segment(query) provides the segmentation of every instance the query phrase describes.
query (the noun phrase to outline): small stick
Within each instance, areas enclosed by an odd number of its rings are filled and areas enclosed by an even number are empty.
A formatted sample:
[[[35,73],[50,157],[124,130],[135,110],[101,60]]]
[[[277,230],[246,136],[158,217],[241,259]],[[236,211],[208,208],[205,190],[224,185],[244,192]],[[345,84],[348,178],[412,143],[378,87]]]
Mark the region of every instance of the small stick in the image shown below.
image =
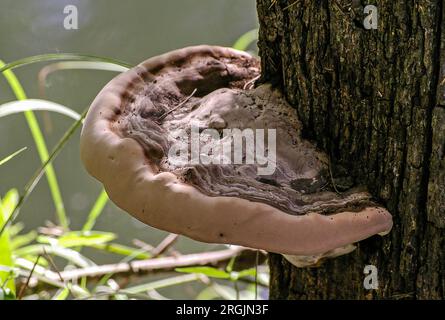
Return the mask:
[[[22,286],[18,296],[18,300],[21,300],[25,291],[25,290],[29,285],[30,280],[37,264],[38,264],[39,260],[41,256],[39,255],[38,255],[36,260],[27,278],[26,283]]]
[[[259,75],[246,82],[244,86],[243,85],[243,90],[249,89],[251,88],[247,88],[262,76],[260,75]]]
[[[158,120],[162,120],[163,119],[168,115],[179,108],[183,105],[196,93],[197,89],[195,88],[192,93],[176,106],[170,110],[159,117]]]
[[[329,156],[329,164],[328,162],[329,172],[330,176],[333,187],[336,193],[340,195],[341,193],[337,188],[334,180],[332,171],[331,166],[331,161]]]
[[[45,247],[41,247],[43,248],[43,252],[45,256],[48,260],[56,272],[59,277],[60,281],[67,287],[70,294],[74,296],[68,283],[66,283],[57,267],[54,262],[51,256],[47,254]]]
[[[146,243],[141,240],[137,239],[135,239],[132,241],[134,245],[138,247],[147,252],[150,252],[154,250],[154,247],[149,244]]]
[[[269,7],[268,8],[269,11],[275,3],[276,5],[277,0],[272,0],[272,1]]]
[[[167,251],[175,242],[178,239],[179,235],[171,233],[158,245],[158,246],[151,251],[151,252],[153,256],[152,258],[157,257]]]
[[[296,4],[300,2],[300,0],[296,0],[296,1],[285,7],[283,10],[284,11],[290,8]]]

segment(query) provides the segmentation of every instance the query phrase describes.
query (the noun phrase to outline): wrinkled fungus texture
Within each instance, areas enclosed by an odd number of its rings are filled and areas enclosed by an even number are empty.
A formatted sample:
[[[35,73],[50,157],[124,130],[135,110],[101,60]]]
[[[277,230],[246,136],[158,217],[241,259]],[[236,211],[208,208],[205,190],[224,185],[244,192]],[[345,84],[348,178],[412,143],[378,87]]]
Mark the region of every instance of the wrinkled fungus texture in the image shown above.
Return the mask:
[[[201,241],[236,244],[291,255],[312,255],[300,263],[298,258],[291,259],[295,265],[314,263],[321,257],[334,256],[352,251],[351,244],[376,234],[388,233],[392,225],[391,214],[373,202],[365,189],[352,189],[340,195],[334,192],[326,155],[302,137],[302,127],[295,111],[283,98],[279,91],[266,84],[253,88],[253,83],[260,73],[258,59],[242,52],[222,47],[198,46],[178,50],[150,59],[112,80],[95,99],[86,118],[81,137],[81,157],[89,173],[103,183],[111,199],[120,207],[145,223],[164,230],[185,235]],[[250,163],[228,164],[176,163],[169,160],[169,150],[184,138],[191,139],[191,124],[196,124],[200,132],[205,129],[215,129],[222,138],[226,129],[276,129],[276,169],[271,175],[258,175],[259,165]],[[247,157],[247,148],[243,148],[242,160]],[[207,141],[200,141],[200,147],[204,147]],[[183,129],[184,135],[177,135]]]
[[[347,208],[352,209],[370,204],[368,194],[364,192],[349,193],[341,197],[330,191],[331,186],[326,156],[315,149],[313,145],[301,138],[301,125],[293,108],[287,104],[279,92],[266,85],[250,90],[242,89],[246,84],[259,74],[258,62],[254,57],[244,56],[218,59],[206,54],[194,54],[183,60],[179,60],[145,76],[148,80],[142,88],[131,88],[122,106],[122,111],[114,120],[112,126],[121,136],[131,138],[139,142],[143,147],[147,158],[159,172],[172,172],[185,183],[192,185],[203,193],[212,196],[223,196],[238,197],[253,201],[264,202],[290,214],[303,214],[311,211],[328,213]],[[257,164],[187,164],[183,166],[172,165],[168,160],[168,150],[178,140],[170,137],[170,133],[180,129],[187,129],[190,142],[190,126],[192,122],[198,123],[200,129],[212,128],[221,131],[225,129],[277,129],[277,163],[275,172],[271,175],[257,175]],[[247,148],[243,148],[244,157]],[[196,88],[196,93],[190,96]],[[174,107],[181,104],[179,108]]]

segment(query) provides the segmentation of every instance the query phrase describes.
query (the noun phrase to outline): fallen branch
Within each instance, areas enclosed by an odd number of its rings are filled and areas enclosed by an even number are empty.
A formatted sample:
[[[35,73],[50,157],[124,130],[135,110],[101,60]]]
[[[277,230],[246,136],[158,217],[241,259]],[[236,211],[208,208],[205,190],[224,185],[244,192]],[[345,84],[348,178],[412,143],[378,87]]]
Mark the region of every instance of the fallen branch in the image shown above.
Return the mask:
[[[244,251],[253,249],[235,246],[228,249],[217,251],[193,254],[182,255],[178,257],[166,257],[144,260],[139,260],[126,263],[109,264],[105,265],[95,266],[63,271],[60,274],[46,269],[42,275],[46,278],[56,281],[60,279],[60,275],[66,281],[76,280],[83,277],[92,278],[100,277],[104,275],[112,273],[121,276],[152,272],[157,270],[168,271],[174,270],[175,268],[182,267],[200,265],[214,265],[228,260]]]

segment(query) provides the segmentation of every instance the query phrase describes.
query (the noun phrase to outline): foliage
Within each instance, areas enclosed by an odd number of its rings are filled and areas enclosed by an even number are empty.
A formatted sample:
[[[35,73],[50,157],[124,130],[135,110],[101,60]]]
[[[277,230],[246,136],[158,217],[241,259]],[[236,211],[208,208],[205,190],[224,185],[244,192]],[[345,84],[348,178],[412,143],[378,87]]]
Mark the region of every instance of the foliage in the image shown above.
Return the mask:
[[[13,299],[51,299],[55,300],[76,299],[167,299],[157,291],[168,287],[195,283],[199,289],[196,295],[196,299],[209,299],[222,298],[227,299],[256,298],[258,285],[265,289],[267,285],[267,271],[249,267],[245,270],[234,271],[235,256],[224,269],[207,266],[184,267],[175,269],[175,273],[153,281],[150,277],[142,283],[134,284],[130,283],[123,287],[116,282],[116,275],[111,271],[101,275],[99,279],[92,277],[82,276],[78,279],[65,280],[61,275],[65,271],[81,272],[100,267],[84,253],[84,248],[89,248],[89,253],[98,251],[123,257],[116,265],[136,260],[155,259],[159,254],[149,246],[133,247],[116,242],[119,236],[111,232],[93,230],[108,202],[108,197],[105,190],[101,191],[93,205],[81,230],[71,230],[53,163],[59,153],[78,130],[86,113],[80,114],[70,108],[51,101],[40,99],[29,99],[12,69],[21,67],[38,62],[62,61],[45,66],[40,73],[40,81],[44,81],[49,73],[60,70],[84,69],[120,72],[127,70],[131,65],[110,58],[75,54],[46,54],[22,59],[6,64],[0,61],[0,71],[6,79],[17,100],[0,105],[0,121],[4,121],[10,114],[23,113],[35,144],[41,163],[39,167],[21,192],[13,188],[0,198],[0,300]],[[49,225],[24,233],[24,225],[20,222],[16,222],[21,208],[44,174],[46,176],[57,217],[57,225]],[[74,121],[50,153],[34,112],[43,111],[61,113]],[[240,50],[245,50],[255,38],[257,33],[254,29],[241,37],[234,46]],[[0,166],[7,166],[24,152],[28,147],[24,147],[9,155],[0,155]],[[166,250],[161,255],[168,256],[170,251]]]
[[[257,40],[259,31],[258,29],[254,29],[247,32],[238,38],[236,42],[234,43],[233,48],[239,50],[243,51],[247,50],[252,43]]]
[[[12,257],[13,251],[10,238],[9,231],[5,231],[0,237],[0,262],[4,270],[0,269],[0,290],[1,294],[5,297],[10,298],[14,297],[15,293],[15,288],[14,277],[12,267],[14,266]],[[16,190],[10,190],[6,195],[3,200],[0,198],[0,225],[3,225],[8,219],[11,214],[14,207],[18,201],[18,194]]]

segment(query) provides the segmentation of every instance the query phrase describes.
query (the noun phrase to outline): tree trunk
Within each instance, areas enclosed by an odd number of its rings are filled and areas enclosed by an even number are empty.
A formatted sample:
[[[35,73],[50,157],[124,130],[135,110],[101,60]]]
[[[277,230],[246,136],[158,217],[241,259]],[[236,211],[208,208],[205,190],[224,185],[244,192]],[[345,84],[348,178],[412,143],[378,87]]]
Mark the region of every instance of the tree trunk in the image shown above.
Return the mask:
[[[390,234],[384,237],[376,236],[361,242],[355,252],[326,262],[317,268],[296,269],[277,254],[270,254],[271,282],[270,299],[445,299],[445,50],[444,3],[440,0],[371,0],[367,3],[359,0],[256,0],[260,24],[259,45],[262,62],[262,82],[271,82],[282,88],[287,99],[297,110],[304,127],[305,136],[329,154],[335,183],[350,179],[354,185],[366,185],[377,201],[386,206],[393,216],[394,226]],[[373,3],[378,9],[378,30],[368,30],[363,27],[364,7]],[[363,285],[365,264],[377,266],[379,286],[377,290],[366,290]]]

